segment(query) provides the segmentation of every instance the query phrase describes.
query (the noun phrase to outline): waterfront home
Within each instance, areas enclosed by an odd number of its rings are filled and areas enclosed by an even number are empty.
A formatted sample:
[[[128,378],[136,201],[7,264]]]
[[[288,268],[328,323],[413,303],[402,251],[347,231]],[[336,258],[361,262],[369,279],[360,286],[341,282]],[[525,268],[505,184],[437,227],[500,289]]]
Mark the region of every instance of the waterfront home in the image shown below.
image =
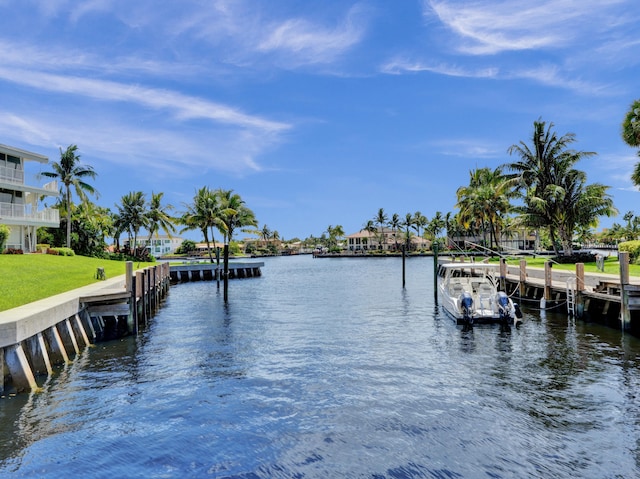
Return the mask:
[[[356,233],[346,236],[348,251],[373,251],[377,250],[390,251],[395,251],[400,249],[404,241],[404,235],[402,231],[384,227],[374,232],[371,232],[363,229]],[[429,249],[431,245],[431,241],[415,236],[411,236],[410,244],[412,250],[421,249]]]
[[[0,223],[8,226],[11,231],[5,247],[31,253],[36,250],[37,240],[37,228],[42,227],[60,227],[59,210],[52,208],[38,208],[39,199],[48,196],[55,197],[59,195],[57,181],[50,182],[41,187],[25,185],[25,162],[32,161],[44,164],[48,163],[48,158],[39,154],[0,144]]]
[[[184,240],[180,237],[175,236],[161,235],[156,232],[152,236],[150,240],[148,235],[142,235],[137,238],[136,242],[138,248],[146,247],[151,255],[158,257],[165,255],[174,253],[181,245]]]

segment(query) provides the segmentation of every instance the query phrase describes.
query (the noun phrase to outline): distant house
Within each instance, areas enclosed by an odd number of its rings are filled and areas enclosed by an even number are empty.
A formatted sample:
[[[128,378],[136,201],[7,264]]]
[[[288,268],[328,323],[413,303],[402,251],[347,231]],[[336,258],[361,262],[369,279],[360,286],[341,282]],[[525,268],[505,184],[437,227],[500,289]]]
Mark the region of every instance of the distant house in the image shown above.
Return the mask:
[[[10,235],[6,244],[6,248],[20,249],[26,252],[32,252],[36,250],[37,241],[37,228],[42,227],[60,227],[59,210],[52,208],[37,209],[40,197],[50,196],[54,197],[59,195],[57,182],[53,181],[41,187],[25,185],[25,162],[32,161],[44,164],[48,163],[48,158],[39,154],[0,144],[0,223],[8,226],[11,230]]]
[[[166,235],[161,235],[156,233],[152,236],[150,241],[148,235],[143,234],[137,238],[136,242],[138,247],[147,247],[151,256],[158,257],[168,254],[174,253],[178,247],[182,244],[183,238],[174,236],[170,237]]]
[[[404,235],[402,231],[384,227],[374,232],[363,230],[353,234],[346,236],[348,251],[373,251],[377,250],[386,251],[395,251],[400,250],[404,241]],[[429,249],[432,242],[414,235],[410,238],[411,249]]]

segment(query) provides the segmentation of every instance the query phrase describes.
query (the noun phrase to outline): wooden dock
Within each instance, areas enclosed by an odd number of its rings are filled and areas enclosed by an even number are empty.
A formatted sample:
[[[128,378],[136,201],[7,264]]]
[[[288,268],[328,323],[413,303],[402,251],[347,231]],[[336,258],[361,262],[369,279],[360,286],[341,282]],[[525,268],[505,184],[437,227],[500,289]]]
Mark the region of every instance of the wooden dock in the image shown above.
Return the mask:
[[[222,264],[218,265],[210,262],[189,262],[187,261],[182,264],[172,264],[170,267],[170,277],[171,283],[177,283],[195,281],[204,281],[221,280],[223,271]],[[249,261],[245,262],[235,261],[229,262],[229,279],[236,279],[256,277],[261,276],[261,268],[264,267],[264,262]]]
[[[514,300],[536,308],[564,312],[577,318],[601,323],[640,335],[640,278],[630,278],[628,269],[629,261],[628,253],[623,252],[619,254],[620,264],[620,275],[600,273],[585,273],[583,264],[577,263],[575,271],[553,269],[553,262],[547,261],[544,268],[527,267],[526,260],[521,260],[518,266],[507,265],[503,259],[500,263],[500,274],[501,286]]]

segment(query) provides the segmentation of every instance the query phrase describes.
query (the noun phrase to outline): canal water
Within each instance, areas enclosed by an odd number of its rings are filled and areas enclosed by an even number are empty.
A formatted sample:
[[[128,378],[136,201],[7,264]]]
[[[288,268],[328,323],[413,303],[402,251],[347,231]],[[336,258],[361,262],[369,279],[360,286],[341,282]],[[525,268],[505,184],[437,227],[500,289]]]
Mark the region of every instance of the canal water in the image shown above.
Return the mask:
[[[0,477],[59,478],[444,478],[640,478],[640,341],[615,330],[570,320],[564,315],[524,307],[524,324],[507,332],[489,324],[466,331],[449,319],[434,301],[432,258],[412,258],[407,261],[406,288],[402,288],[401,259],[316,259],[305,257],[266,258],[262,277],[231,281],[227,306],[213,281],[172,286],[168,300],[141,335],[88,348],[43,384],[41,393],[2,397],[0,401]]]

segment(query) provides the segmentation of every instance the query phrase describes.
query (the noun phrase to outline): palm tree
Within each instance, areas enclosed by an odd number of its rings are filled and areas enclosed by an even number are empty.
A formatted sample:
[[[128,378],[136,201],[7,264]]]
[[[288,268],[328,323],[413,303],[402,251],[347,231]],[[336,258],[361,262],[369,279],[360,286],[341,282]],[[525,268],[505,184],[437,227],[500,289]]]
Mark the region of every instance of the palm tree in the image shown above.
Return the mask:
[[[64,196],[64,202],[66,206],[67,215],[66,236],[66,247],[71,248],[71,222],[72,208],[71,187],[72,185],[81,201],[86,201],[86,196],[85,192],[92,194],[97,194],[95,188],[83,180],[87,178],[95,179],[96,174],[91,166],[80,166],[80,155],[76,155],[77,145],[71,145],[63,152],[60,147],[60,161],[50,163],[53,171],[41,172],[42,176],[53,178],[58,178],[64,187],[64,190],[61,186],[61,192]]]
[[[220,211],[221,209],[218,194],[205,186],[196,191],[193,199],[193,203],[186,205],[186,210],[178,221],[186,227],[182,231],[198,229],[202,232],[206,243],[210,262],[214,262],[212,254],[211,241],[215,244],[214,228],[218,228],[220,221]]]
[[[427,217],[423,215],[420,211],[416,211],[413,216],[412,226],[416,231],[418,237],[422,238],[421,231],[428,225],[429,221]]]
[[[383,208],[379,208],[377,215],[373,218],[374,223],[378,225],[379,237],[379,249],[384,249],[383,244],[385,242],[385,238],[383,228],[387,224],[388,218],[385,213]]]
[[[509,200],[514,194],[511,186],[513,181],[504,177],[501,168],[499,167],[494,170],[487,168],[482,168],[470,171],[470,181],[468,186],[457,188],[457,206],[460,210],[458,218],[466,229],[472,224],[479,230],[485,231],[489,229],[490,238],[489,242],[490,247],[497,246],[504,215],[510,211],[510,204]]]
[[[366,224],[363,226],[363,230],[365,231],[371,235],[376,235],[377,229],[373,220],[368,220]],[[368,241],[369,238],[364,238],[363,241],[366,240]]]
[[[415,225],[415,216],[410,213],[407,213],[404,220],[401,225],[405,228],[404,235],[405,247],[407,250],[411,250],[411,230]]]
[[[593,224],[600,215],[608,215],[615,211],[610,197],[606,192],[608,187],[599,184],[585,185],[586,175],[582,172],[573,168],[578,161],[596,153],[571,150],[568,146],[575,142],[575,134],[569,133],[559,137],[552,130],[553,124],[546,125],[543,121],[535,121],[531,148],[523,142],[511,146],[507,152],[519,156],[520,160],[504,166],[516,173],[511,177],[518,183],[514,187],[520,192],[525,204],[515,210],[522,214],[524,224],[538,228],[548,225],[549,232],[554,251],[558,253],[556,240],[559,235],[566,256],[572,253],[571,240],[577,226]]]
[[[216,196],[219,198],[220,204],[217,227],[224,236],[225,240],[224,255],[224,299],[227,299],[229,257],[229,251],[228,244],[232,241],[233,235],[237,229],[252,226],[257,228],[257,221],[252,210],[246,207],[245,203],[237,193],[233,193],[233,190],[226,190],[220,189],[216,191]]]
[[[148,221],[146,213],[146,202],[144,192],[131,192],[121,198],[121,204],[116,206],[118,210],[118,227],[128,232],[129,242],[129,248],[133,255],[137,257],[137,239],[140,229],[148,225]]]
[[[571,170],[563,179],[559,193],[556,198],[559,204],[553,210],[557,216],[556,220],[559,235],[565,256],[573,253],[572,246],[574,232],[578,230],[597,226],[597,220],[599,216],[615,216],[617,212],[613,205],[613,200],[607,193],[608,187],[600,184],[593,184],[585,185],[586,175],[583,171]]]
[[[393,232],[394,240],[394,246],[395,250],[398,250],[398,248],[397,231],[399,230],[401,222],[399,215],[395,212],[392,216],[391,220],[389,221],[389,225],[391,228]]]
[[[640,100],[634,101],[626,115],[622,125],[622,135],[623,139],[629,146],[636,147],[640,147]],[[635,166],[631,179],[636,186],[640,186],[640,161]],[[640,156],[640,149],[637,154]]]
[[[174,219],[167,212],[173,210],[173,206],[169,204],[164,206],[161,204],[164,193],[152,193],[149,203],[149,208],[146,214],[147,220],[147,227],[149,234],[149,244],[151,244],[152,236],[161,229],[168,235],[171,236],[171,233],[175,233]]]
[[[272,233],[268,226],[265,224],[262,229],[259,233],[261,236],[264,242],[264,243],[265,248],[270,238]]]

